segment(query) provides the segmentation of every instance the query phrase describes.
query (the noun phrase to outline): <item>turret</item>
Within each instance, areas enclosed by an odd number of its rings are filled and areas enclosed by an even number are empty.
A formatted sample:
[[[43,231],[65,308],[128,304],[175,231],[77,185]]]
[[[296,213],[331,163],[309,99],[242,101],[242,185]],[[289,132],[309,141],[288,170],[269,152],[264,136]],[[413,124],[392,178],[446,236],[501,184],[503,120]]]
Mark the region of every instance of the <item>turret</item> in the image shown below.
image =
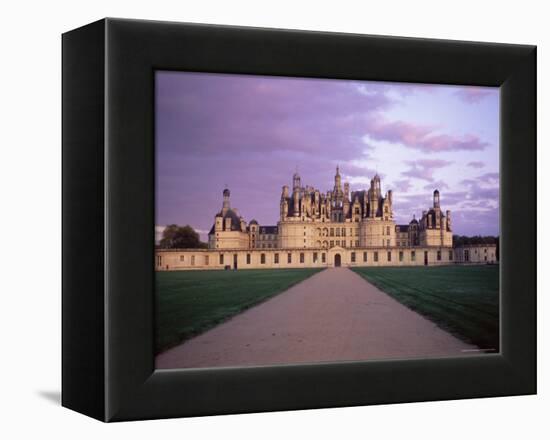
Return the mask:
[[[285,184],[282,188],[282,192],[281,197],[283,199],[285,199],[289,197],[289,187],[286,185]]]
[[[293,176],[293,190],[294,190],[298,188],[298,190],[301,186],[301,180],[300,175],[296,172]]]
[[[438,190],[436,189],[433,194],[433,207],[436,208],[440,208],[440,195]]]
[[[299,187],[295,186],[293,192],[293,215],[295,216],[299,216],[300,214],[299,198],[300,192]]]
[[[380,178],[378,174],[376,174],[371,182],[371,186],[376,192],[379,197],[381,194],[381,182]]]
[[[341,177],[339,171],[339,166],[337,166],[336,169],[336,173],[334,179],[335,182],[334,187],[334,192],[340,192],[341,190]]]
[[[222,215],[225,216],[225,215],[230,208],[230,191],[227,187],[223,192],[223,198]]]

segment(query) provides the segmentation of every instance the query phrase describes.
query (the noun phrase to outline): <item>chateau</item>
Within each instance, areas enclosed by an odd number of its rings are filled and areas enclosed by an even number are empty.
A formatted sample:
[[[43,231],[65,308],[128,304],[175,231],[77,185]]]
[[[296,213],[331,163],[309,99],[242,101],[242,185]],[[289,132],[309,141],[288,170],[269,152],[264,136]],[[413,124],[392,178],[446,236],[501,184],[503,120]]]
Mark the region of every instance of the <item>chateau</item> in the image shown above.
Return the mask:
[[[440,195],[437,189],[433,192],[433,205],[423,212],[419,221],[414,216],[408,224],[399,225],[394,222],[393,191],[382,192],[381,179],[377,174],[371,179],[369,190],[351,191],[348,182],[343,183],[337,166],[332,190],[323,193],[309,185],[303,186],[299,174],[295,173],[292,180],[292,190],[287,185],[283,186],[280,198],[280,215],[277,225],[259,225],[255,219],[247,223],[235,208],[231,208],[229,188],[224,190],[222,208],[215,216],[214,223],[208,235],[208,249],[168,250],[158,250],[156,257],[156,270],[265,268],[388,265],[431,265],[461,263],[496,263],[496,245],[474,246],[470,249],[453,249],[451,214],[449,210],[443,212],[440,205]]]

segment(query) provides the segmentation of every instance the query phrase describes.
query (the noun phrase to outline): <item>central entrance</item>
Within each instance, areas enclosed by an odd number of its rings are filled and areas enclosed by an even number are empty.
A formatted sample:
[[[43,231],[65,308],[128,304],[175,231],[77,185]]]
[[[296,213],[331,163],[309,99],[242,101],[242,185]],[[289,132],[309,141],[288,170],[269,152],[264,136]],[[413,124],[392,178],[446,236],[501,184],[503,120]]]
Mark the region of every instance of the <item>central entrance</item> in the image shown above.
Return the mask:
[[[334,266],[336,267],[340,267],[341,265],[341,258],[340,254],[335,254],[334,261]]]

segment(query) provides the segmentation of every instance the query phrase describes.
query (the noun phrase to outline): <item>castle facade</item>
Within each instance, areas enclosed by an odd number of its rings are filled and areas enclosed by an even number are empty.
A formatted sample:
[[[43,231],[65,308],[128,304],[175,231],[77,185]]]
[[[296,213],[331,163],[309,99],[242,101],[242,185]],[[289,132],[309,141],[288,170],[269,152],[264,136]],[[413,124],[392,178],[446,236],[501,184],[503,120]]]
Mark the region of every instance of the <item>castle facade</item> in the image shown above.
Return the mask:
[[[277,225],[261,226],[254,220],[247,224],[230,205],[230,192],[227,188],[223,193],[223,205],[221,211],[216,214],[215,221],[209,234],[209,249],[270,249],[274,248],[287,249],[328,249],[338,246],[345,248],[358,248],[428,246],[452,247],[451,211],[447,210],[444,214],[440,206],[440,195],[437,189],[433,192],[433,206],[422,213],[420,222],[413,218],[407,225],[397,225],[394,220],[392,190],[382,193],[380,176],[375,175],[368,190],[351,191],[348,182],[342,183],[338,166],[334,177],[334,188],[324,193],[308,185],[302,186],[299,174],[294,173],[292,191],[287,185],[283,186],[280,199],[280,217]]]
[[[377,174],[373,177],[367,190],[351,191],[348,182],[343,183],[337,166],[333,188],[324,193],[308,185],[303,186],[299,174],[295,173],[292,180],[292,190],[286,184],[282,189],[279,203],[280,215],[276,225],[259,225],[255,219],[247,223],[235,208],[231,208],[229,188],[224,190],[221,210],[215,215],[214,222],[208,236],[208,249],[197,249],[157,250],[155,266],[159,270],[319,267],[342,266],[432,265],[460,263],[496,263],[496,245],[486,245],[478,249],[453,249],[451,214],[449,210],[443,212],[440,205],[440,192],[436,189],[433,193],[433,205],[423,212],[419,221],[414,216],[408,224],[395,224],[392,191],[382,192],[381,179]]]

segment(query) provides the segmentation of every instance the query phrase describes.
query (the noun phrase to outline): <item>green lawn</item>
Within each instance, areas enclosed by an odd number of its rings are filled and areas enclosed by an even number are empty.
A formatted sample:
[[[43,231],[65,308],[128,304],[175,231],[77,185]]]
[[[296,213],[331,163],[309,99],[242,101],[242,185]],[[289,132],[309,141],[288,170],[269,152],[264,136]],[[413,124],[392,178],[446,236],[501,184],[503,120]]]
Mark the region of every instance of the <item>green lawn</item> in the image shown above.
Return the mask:
[[[156,296],[157,328],[156,343],[158,353],[206,330],[252,306],[286,290],[293,285],[320,271],[320,269],[282,269],[276,270],[201,271],[156,272]]]
[[[499,266],[460,266],[383,268],[353,268],[354,271],[403,304],[428,318],[443,328],[465,341],[485,349],[493,348],[499,350]]]

